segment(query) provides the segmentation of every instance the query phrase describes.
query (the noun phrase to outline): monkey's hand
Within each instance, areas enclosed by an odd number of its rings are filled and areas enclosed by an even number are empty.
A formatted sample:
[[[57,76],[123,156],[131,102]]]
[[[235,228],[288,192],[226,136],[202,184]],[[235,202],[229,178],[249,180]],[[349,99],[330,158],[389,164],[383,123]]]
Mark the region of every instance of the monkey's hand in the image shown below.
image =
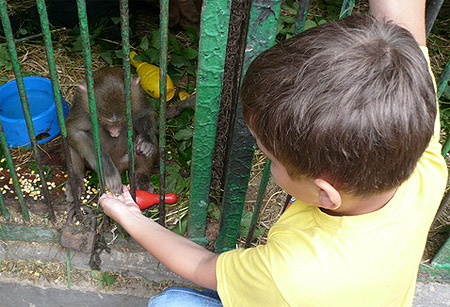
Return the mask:
[[[103,156],[102,162],[103,164],[104,175],[106,187],[107,187],[109,191],[115,194],[119,194],[122,193],[122,183],[120,174],[116,167],[111,160],[107,156]]]
[[[148,141],[143,139],[142,135],[137,135],[135,139],[135,150],[137,155],[142,155],[147,157],[151,157],[153,155],[157,152],[157,148],[155,146],[152,141]]]

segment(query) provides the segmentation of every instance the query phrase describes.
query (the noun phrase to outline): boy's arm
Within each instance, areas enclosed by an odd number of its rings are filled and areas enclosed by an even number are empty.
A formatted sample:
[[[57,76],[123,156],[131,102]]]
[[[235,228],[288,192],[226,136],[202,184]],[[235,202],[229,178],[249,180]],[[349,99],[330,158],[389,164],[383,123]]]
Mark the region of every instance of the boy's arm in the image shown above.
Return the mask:
[[[425,10],[426,0],[370,0],[370,10],[373,16],[380,18],[385,18],[392,21],[410,31],[420,46],[426,46],[425,16]]]
[[[201,246],[165,228],[146,217],[141,214],[140,210],[131,197],[127,189],[124,187],[124,193],[118,197],[111,194],[103,194],[99,201],[103,208],[106,214],[116,221],[142,246],[159,261],[172,271],[177,274],[201,286],[216,290],[217,279],[216,278],[216,263],[218,255],[205,249]]]

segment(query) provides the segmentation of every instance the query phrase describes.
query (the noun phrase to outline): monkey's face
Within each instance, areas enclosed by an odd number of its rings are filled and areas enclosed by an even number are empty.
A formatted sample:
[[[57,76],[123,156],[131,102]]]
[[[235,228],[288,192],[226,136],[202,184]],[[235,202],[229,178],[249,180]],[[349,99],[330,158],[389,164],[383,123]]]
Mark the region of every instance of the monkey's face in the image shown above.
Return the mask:
[[[99,118],[101,124],[108,132],[112,138],[116,138],[119,137],[125,125],[125,121],[120,120],[116,119],[112,119]]]

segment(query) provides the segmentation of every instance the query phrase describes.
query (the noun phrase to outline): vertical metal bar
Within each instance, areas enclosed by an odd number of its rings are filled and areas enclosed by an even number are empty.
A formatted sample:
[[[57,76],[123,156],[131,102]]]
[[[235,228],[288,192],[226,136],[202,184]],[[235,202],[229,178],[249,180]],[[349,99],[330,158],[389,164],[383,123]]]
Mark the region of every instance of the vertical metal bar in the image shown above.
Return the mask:
[[[339,19],[342,19],[351,15],[353,9],[355,5],[355,0],[344,0],[342,5],[340,14]]]
[[[7,11],[7,5],[5,0],[0,0],[0,14],[11,60],[16,80],[20,98],[29,136],[31,141],[34,156],[37,166],[44,198],[49,211],[50,221],[55,222],[55,217],[45,176],[42,166],[37,146],[36,138],[30,110],[24,84],[17,53],[15,48],[12,30]],[[29,218],[28,212],[24,203],[21,203],[23,217],[27,219]],[[15,182],[16,193],[20,201],[20,193],[21,195],[20,187]]]
[[[195,116],[195,125],[193,141],[193,152],[191,172],[191,186],[189,220],[189,236],[191,240],[203,244],[207,244],[205,231],[206,227],[207,205],[209,197],[212,158],[216,134],[219,105],[225,59],[226,45],[230,12],[230,0],[204,0],[202,10],[197,86],[197,96]]]
[[[448,61],[438,81],[437,88],[437,97],[440,98],[445,89],[448,85],[450,77],[450,61]],[[450,136],[448,136],[443,146],[442,151],[442,156],[446,156],[450,150]]]
[[[90,49],[90,41],[86,5],[86,0],[77,0],[78,15],[79,19],[80,35],[82,39],[84,65],[86,70],[86,81],[91,122],[94,147],[97,165],[96,169],[99,179],[101,192],[105,191],[105,185],[102,162],[101,155],[101,147],[99,135],[99,129],[95,95],[93,86],[94,86],[93,78],[92,61]]]
[[[130,191],[132,195],[133,199],[135,199],[136,182],[135,175],[135,159],[133,137],[133,117],[132,113],[131,90],[131,79],[130,56],[129,27],[129,11],[128,0],[120,0],[121,35],[122,39],[123,62],[124,78],[124,98],[126,105],[127,140],[128,147],[129,167],[128,165],[129,174]]]
[[[251,242],[254,235],[257,224],[261,210],[261,206],[265,193],[265,192],[269,178],[270,178],[271,160],[267,159],[265,165],[261,179],[256,202],[254,206],[254,211],[252,217],[252,219],[249,230],[246,240],[245,245],[246,248],[250,247]]]
[[[3,126],[1,120],[0,121],[0,141],[3,151],[8,162],[7,162],[10,169],[12,168],[14,172],[14,167],[12,164],[12,160],[6,137],[4,133]],[[6,207],[1,192],[0,195],[0,203],[2,215],[6,218],[9,219],[11,218],[10,214]],[[20,190],[21,199],[20,204],[23,212],[24,207],[25,209],[25,213],[22,213],[24,217],[29,218],[28,210],[26,208],[23,197],[23,196]],[[15,172],[10,173],[16,175]],[[15,176],[16,178],[15,180],[17,181],[17,176]]]
[[[67,132],[65,122],[61,95],[57,73],[57,69],[51,36],[47,11],[45,3],[45,0],[36,0],[38,12],[39,13],[42,30],[46,52],[46,54],[52,86],[54,96],[61,136],[62,138],[63,148],[66,161],[69,178],[74,178],[73,166],[68,143],[67,140]],[[75,197],[73,203],[78,216],[80,213],[80,199]],[[72,191],[76,191],[77,187],[73,180],[69,180],[67,183],[71,185]]]
[[[426,35],[428,36],[430,32],[437,17],[444,0],[430,0],[428,4],[426,10],[426,19],[425,17],[426,23]]]
[[[299,33],[303,31],[305,26],[305,23],[307,19],[307,16],[309,4],[309,0],[301,0],[299,4],[299,7],[297,12],[296,21],[294,29],[294,35]]]
[[[165,226],[165,218],[166,214],[165,205],[165,165],[166,143],[166,121],[165,117],[167,92],[166,88],[167,80],[167,61],[168,39],[168,29],[169,7],[169,0],[160,0],[160,51],[159,58],[160,74],[159,78],[160,94],[159,126],[159,149],[160,161],[159,165],[160,169],[160,188],[159,193],[160,197],[159,210],[159,223],[163,226]]]
[[[255,142],[248,129],[243,119],[242,112],[242,107],[238,103],[232,138],[232,143],[228,157],[230,157],[227,164],[224,195],[220,223],[219,234],[215,246],[216,250],[220,252],[233,248],[237,239],[250,173]],[[245,72],[250,62],[260,53],[274,44],[279,17],[281,9],[281,0],[256,0],[252,2],[247,40],[246,55],[244,60],[243,69]]]

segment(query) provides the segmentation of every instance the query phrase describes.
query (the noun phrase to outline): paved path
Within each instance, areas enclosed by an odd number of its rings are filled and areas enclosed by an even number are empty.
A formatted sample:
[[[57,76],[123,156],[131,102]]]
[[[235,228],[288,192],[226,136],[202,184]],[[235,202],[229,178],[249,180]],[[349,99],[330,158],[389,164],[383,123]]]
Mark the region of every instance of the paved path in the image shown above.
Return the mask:
[[[144,298],[119,294],[113,294],[67,289],[45,288],[41,287],[10,282],[2,282],[0,277],[0,307],[70,307],[74,306],[81,307],[143,307],[147,306],[148,298]],[[430,283],[418,283],[414,304],[413,307],[437,307],[450,306],[450,284]]]

